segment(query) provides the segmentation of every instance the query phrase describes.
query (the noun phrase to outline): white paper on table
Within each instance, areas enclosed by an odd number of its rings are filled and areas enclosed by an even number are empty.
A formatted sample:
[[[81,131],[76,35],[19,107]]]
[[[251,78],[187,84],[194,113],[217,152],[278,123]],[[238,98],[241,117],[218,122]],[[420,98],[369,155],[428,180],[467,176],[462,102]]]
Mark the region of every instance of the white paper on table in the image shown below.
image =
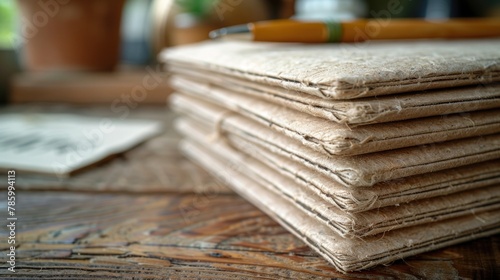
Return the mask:
[[[107,118],[101,118],[64,114],[5,114],[0,116],[0,169],[23,171],[38,173],[49,173],[64,178],[74,171],[104,159],[110,156],[127,150],[162,131],[161,122],[149,120],[126,120]]]

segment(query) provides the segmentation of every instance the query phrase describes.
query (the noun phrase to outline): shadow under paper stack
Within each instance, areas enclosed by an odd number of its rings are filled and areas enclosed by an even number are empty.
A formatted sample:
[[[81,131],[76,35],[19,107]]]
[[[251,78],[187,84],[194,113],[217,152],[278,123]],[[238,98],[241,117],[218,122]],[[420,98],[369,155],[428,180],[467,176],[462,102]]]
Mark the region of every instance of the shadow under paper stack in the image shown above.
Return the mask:
[[[166,50],[160,55],[172,74],[171,85],[178,91],[171,99],[172,107],[182,115],[175,126],[185,137],[181,147],[184,153],[276,220],[323,256],[339,270],[344,272],[364,269],[453,244],[500,233],[500,85],[495,83],[500,81],[500,40],[385,42],[380,43],[307,45],[242,42],[209,42]]]

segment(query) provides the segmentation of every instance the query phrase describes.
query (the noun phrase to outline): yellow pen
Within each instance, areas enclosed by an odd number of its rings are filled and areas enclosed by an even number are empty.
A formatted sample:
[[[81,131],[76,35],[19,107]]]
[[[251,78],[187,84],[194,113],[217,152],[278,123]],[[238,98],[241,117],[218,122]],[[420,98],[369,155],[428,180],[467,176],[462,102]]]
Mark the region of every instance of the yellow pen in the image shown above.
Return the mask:
[[[386,40],[409,39],[442,38],[449,39],[472,38],[500,37],[500,19],[493,18],[455,19],[432,21],[421,19],[365,19],[341,22],[330,21],[326,22],[310,22],[291,20],[278,20],[258,22],[228,27],[212,31],[209,35],[212,39],[224,37],[238,37],[256,41],[281,42],[321,43],[336,42],[360,42],[368,40]]]

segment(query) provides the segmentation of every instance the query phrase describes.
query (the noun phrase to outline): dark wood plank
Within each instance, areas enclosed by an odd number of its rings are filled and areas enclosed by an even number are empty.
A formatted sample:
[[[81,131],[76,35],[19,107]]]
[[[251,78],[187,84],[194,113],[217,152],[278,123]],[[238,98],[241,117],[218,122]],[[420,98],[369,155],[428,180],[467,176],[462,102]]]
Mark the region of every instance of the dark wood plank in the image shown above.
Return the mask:
[[[500,242],[499,235],[420,255],[396,262],[390,266],[383,266],[364,272],[348,274],[341,274],[297,239],[261,212],[236,195],[216,194],[152,194],[148,195],[99,193],[43,192],[18,192],[17,266],[15,275],[7,270],[7,265],[3,260],[0,269],[0,277],[42,278],[131,278],[246,279],[272,279],[281,278],[304,279],[364,279],[373,277],[400,279],[455,279],[459,277],[475,279],[492,279],[499,274]],[[4,258],[7,251],[6,239],[2,234],[1,248]],[[5,202],[6,196],[1,193],[0,200]],[[1,214],[5,221],[5,211]]]

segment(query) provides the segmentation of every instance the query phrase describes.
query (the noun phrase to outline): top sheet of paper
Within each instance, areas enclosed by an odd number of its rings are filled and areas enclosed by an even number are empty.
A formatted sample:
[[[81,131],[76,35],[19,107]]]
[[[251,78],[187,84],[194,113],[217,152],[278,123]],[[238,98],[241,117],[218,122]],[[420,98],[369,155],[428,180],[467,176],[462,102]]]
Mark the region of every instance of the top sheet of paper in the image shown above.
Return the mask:
[[[111,155],[127,150],[161,131],[161,125],[158,121],[144,120],[125,120],[105,118],[99,118],[62,114],[6,114],[0,116],[0,169],[4,169],[37,173],[52,174],[64,178],[74,171],[99,161]]]
[[[430,89],[468,85],[480,85],[500,80],[500,40],[439,41],[368,42],[357,44],[321,44],[315,45],[212,41],[189,46],[167,49],[159,57],[168,63],[169,70],[176,72],[176,69],[204,70],[261,83],[332,99],[347,99]]]

